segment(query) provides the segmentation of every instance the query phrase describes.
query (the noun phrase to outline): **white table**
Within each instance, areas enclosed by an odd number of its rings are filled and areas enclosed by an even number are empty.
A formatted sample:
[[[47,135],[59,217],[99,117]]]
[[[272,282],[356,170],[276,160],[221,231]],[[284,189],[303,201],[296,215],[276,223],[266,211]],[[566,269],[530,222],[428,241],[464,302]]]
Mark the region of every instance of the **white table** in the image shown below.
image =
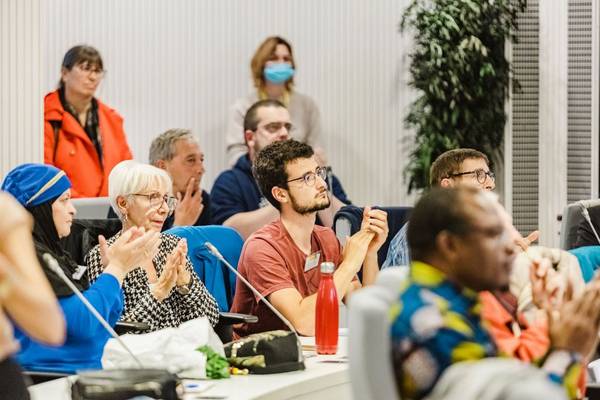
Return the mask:
[[[258,399],[263,400],[296,399],[324,400],[339,399],[351,399],[351,393],[350,380],[347,362],[339,363],[326,361],[343,361],[347,353],[347,337],[340,336],[338,354],[334,356],[318,356],[311,352],[305,352],[306,357],[306,370],[279,374],[261,375],[234,376],[229,379],[210,381],[215,383],[207,390],[189,399],[220,399],[235,400]],[[70,400],[70,385],[67,377],[33,386],[29,388],[33,400]],[[314,338],[305,337],[301,338],[302,344],[314,344]]]

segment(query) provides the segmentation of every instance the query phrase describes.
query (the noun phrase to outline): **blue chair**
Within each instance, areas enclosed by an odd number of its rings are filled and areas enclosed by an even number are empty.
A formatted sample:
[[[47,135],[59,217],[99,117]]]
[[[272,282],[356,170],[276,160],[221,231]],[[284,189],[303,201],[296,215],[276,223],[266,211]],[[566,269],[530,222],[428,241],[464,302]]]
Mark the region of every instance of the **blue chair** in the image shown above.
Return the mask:
[[[197,226],[175,227],[165,232],[187,239],[188,255],[192,262],[195,272],[218,303],[220,311],[228,311],[231,307],[235,291],[236,277],[225,265],[210,253],[204,244],[207,240],[215,246],[232,266],[237,267],[243,244],[243,240],[237,231],[231,228],[217,225]]]
[[[581,270],[584,280],[586,283],[591,281],[594,276],[595,272],[600,265],[600,246],[586,246],[582,247],[576,248],[567,251],[577,257]]]

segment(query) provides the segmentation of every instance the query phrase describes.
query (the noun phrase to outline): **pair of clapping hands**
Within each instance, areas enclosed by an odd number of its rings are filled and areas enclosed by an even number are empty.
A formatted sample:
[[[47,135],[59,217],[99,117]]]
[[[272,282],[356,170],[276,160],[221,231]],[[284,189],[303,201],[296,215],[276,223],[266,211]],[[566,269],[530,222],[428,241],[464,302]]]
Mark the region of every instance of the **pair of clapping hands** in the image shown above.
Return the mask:
[[[530,276],[532,292],[532,298],[534,305],[544,312],[548,320],[549,334],[552,348],[576,352],[587,358],[595,350],[598,343],[598,333],[600,329],[600,277],[596,277],[578,294],[571,280],[564,278],[553,268],[549,258],[532,257],[531,261]]]
[[[153,259],[157,254],[161,242],[160,233],[138,227],[132,227],[123,233],[112,245],[108,246],[105,238],[100,234],[99,239],[100,251],[104,272],[114,274],[121,283],[126,274],[141,265],[153,265]],[[159,301],[167,297],[175,286],[182,287],[188,287],[192,277],[186,266],[187,243],[183,238],[168,256],[162,273],[151,286],[152,293]]]
[[[356,272],[359,270],[366,256],[370,254],[377,258],[377,253],[386,240],[389,230],[387,219],[387,214],[384,210],[374,209],[368,206],[364,208],[362,221],[360,230],[346,240],[343,252],[343,261],[350,260],[358,268]]]

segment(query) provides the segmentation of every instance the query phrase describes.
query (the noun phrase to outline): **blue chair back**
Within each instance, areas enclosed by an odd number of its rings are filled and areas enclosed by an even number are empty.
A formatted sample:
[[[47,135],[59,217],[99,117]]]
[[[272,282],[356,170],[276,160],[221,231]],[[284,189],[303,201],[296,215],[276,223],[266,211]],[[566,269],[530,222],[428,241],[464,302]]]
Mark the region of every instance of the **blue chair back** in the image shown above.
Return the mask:
[[[600,246],[585,246],[577,248],[568,250],[569,252],[577,257],[581,270],[583,278],[586,283],[590,282],[593,278],[596,270],[600,267]]]
[[[204,244],[207,240],[215,246],[232,266],[237,267],[243,244],[243,240],[237,231],[232,228],[217,225],[197,226],[175,227],[165,232],[187,239],[188,255],[194,267],[195,272],[218,303],[220,311],[229,311],[232,304],[236,282],[236,276],[220,261],[208,251]]]

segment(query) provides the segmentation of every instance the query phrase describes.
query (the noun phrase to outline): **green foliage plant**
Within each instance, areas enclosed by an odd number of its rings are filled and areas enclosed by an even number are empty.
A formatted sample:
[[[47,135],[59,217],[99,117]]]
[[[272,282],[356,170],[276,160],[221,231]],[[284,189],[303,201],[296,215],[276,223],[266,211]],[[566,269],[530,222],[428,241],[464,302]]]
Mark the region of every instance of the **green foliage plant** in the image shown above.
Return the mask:
[[[401,32],[413,30],[415,47],[410,56],[410,86],[417,89],[418,97],[410,106],[405,122],[407,127],[415,130],[415,146],[411,152],[405,175],[409,184],[408,192],[428,187],[430,165],[442,152],[459,147],[469,147],[482,151],[491,158],[502,154],[503,132],[506,119],[505,106],[511,75],[510,65],[505,56],[505,45],[507,40],[515,40],[518,14],[525,10],[527,0],[412,0],[403,14],[400,26]],[[517,89],[519,83],[513,82]]]

